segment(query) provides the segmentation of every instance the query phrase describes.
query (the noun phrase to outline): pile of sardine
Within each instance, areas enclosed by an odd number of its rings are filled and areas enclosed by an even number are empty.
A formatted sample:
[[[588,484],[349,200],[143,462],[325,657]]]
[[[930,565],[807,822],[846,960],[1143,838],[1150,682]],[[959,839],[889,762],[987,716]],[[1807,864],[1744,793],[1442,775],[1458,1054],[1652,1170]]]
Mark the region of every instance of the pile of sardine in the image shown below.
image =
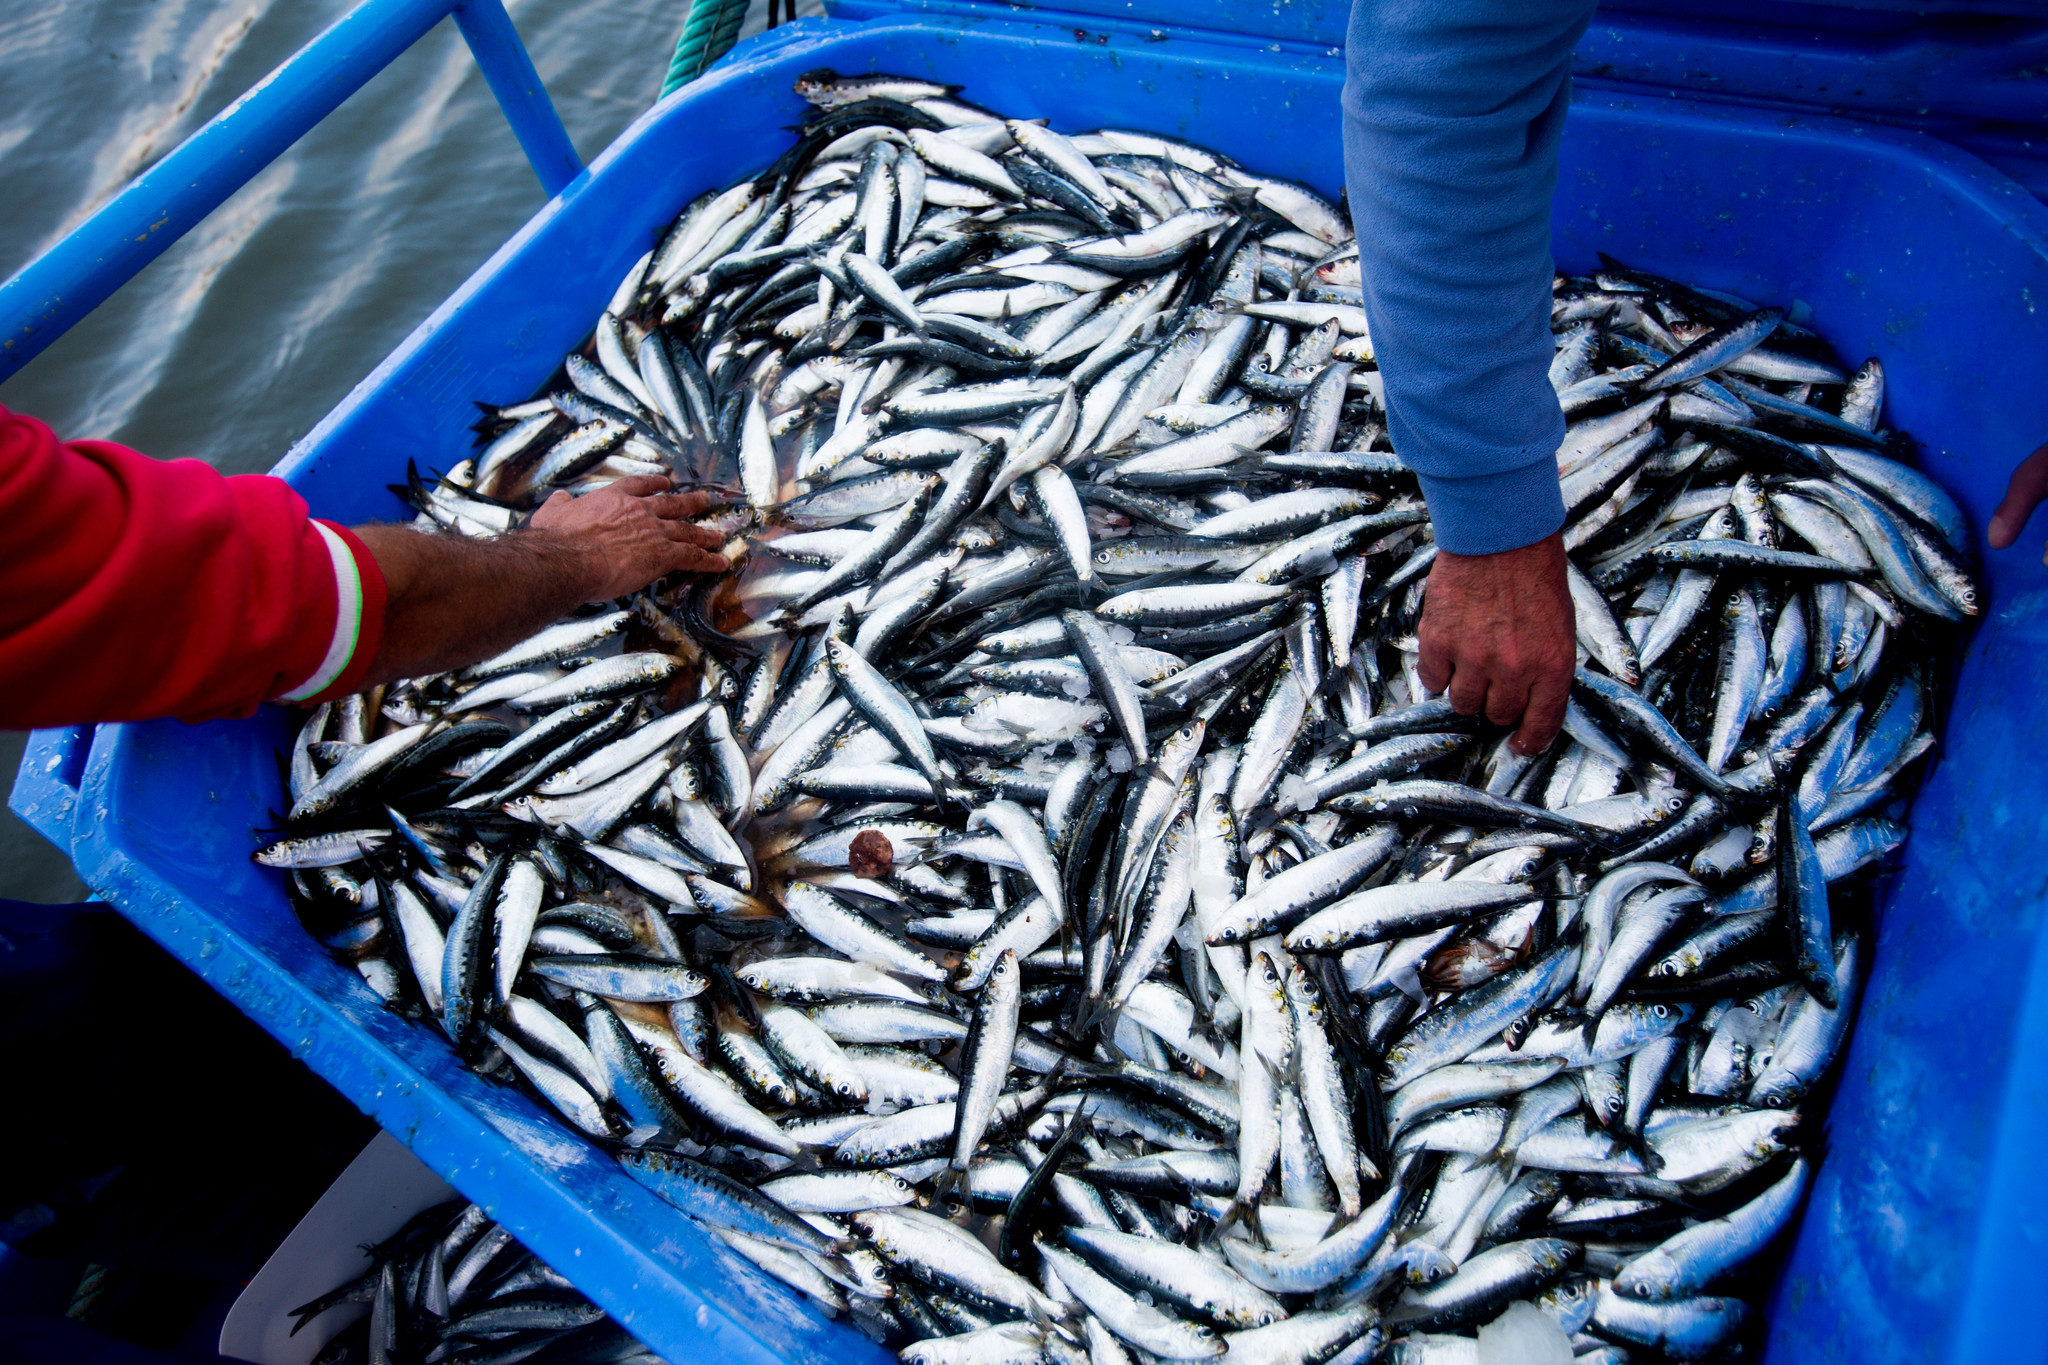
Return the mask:
[[[367,1305],[368,1310],[329,1340],[314,1358],[314,1365],[661,1365],[664,1364],[575,1289],[568,1280],[522,1247],[478,1206],[455,1201],[422,1211],[386,1242],[367,1249],[372,1263],[360,1277],[292,1310],[294,1335],[322,1313],[344,1304]]]
[[[649,470],[729,489],[730,576],[673,583],[561,622],[492,660],[316,710],[290,756],[290,816],[258,861],[289,870],[303,920],[394,1006],[438,1028],[475,1069],[527,1088],[738,1254],[927,1365],[1176,1360],[1464,1362],[1708,1358],[1755,1343],[1762,1253],[1795,1217],[1870,940],[1866,870],[1901,843],[1904,782],[1930,747],[1945,665],[1976,606],[1961,512],[1881,424],[1882,369],[1845,370],[1804,319],[1621,266],[1555,282],[1555,386],[1571,423],[1559,455],[1581,662],[1562,740],[1533,761],[1420,685],[1415,639],[1434,548],[1423,499],[1388,445],[1350,231],[1322,197],[1169,137],[1005,120],[921,81],[815,74],[799,85],[817,112],[767,173],[693,202],[621,283],[589,343],[536,401],[485,411],[483,452],[407,489],[426,525],[496,535],[546,496]]]

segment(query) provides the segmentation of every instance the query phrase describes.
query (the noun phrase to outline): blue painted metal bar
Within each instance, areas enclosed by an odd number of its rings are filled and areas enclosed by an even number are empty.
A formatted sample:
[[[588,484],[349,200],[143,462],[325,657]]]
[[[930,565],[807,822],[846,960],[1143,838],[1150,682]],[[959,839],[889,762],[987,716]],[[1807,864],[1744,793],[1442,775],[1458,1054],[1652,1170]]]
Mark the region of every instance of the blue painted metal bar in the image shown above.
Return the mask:
[[[0,381],[13,374],[175,242],[452,11],[545,189],[551,197],[583,168],[499,0],[365,0],[158,162],[56,245],[0,285]]]
[[[549,197],[557,194],[584,168],[528,54],[500,0],[461,0],[453,6],[452,14],[533,169]]]

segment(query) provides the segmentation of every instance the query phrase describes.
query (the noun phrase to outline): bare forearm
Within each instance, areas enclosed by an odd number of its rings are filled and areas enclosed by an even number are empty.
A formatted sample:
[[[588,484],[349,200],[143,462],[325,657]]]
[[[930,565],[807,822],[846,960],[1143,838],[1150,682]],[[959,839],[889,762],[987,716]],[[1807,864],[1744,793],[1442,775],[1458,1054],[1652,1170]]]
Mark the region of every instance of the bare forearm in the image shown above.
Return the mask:
[[[561,617],[602,587],[603,573],[588,551],[548,531],[530,530],[490,539],[426,533],[400,526],[372,525],[355,529],[377,559],[388,585],[384,637],[365,683],[372,684],[451,670],[492,656]]]
[[[356,532],[377,560],[387,588],[383,635],[365,685],[452,670],[497,654],[584,603],[623,597],[670,573],[723,573],[729,565],[716,551],[723,540],[719,532],[686,521],[711,505],[707,494],[668,494],[666,478],[634,475],[579,499],[560,491],[534,512],[526,529],[484,540],[389,525],[360,527]]]

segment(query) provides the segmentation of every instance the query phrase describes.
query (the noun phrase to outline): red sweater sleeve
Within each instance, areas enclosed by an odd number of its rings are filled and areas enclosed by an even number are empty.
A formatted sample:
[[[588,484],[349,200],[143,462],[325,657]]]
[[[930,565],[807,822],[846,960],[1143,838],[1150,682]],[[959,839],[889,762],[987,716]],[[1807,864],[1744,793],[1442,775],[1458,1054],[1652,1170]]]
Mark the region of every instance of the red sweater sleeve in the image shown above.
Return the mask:
[[[385,589],[375,559],[353,533],[309,518],[305,502],[283,481],[267,476],[224,476],[198,460],[158,461],[108,441],[60,442],[44,423],[0,409],[0,599],[0,726],[21,728],[173,716],[189,722],[248,715],[265,699],[315,699],[356,690],[382,638]]]

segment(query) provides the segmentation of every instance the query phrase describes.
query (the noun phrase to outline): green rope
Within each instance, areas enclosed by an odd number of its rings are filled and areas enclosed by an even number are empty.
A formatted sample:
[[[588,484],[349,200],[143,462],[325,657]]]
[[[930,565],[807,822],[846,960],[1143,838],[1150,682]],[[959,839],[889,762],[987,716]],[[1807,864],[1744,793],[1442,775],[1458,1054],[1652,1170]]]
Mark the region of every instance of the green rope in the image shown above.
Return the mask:
[[[707,66],[721,58],[735,45],[739,31],[749,7],[747,0],[725,0],[719,16],[715,37],[708,51]]]
[[[670,63],[661,93],[663,98],[700,75],[733,47],[748,7],[748,0],[691,0],[689,11]]]

